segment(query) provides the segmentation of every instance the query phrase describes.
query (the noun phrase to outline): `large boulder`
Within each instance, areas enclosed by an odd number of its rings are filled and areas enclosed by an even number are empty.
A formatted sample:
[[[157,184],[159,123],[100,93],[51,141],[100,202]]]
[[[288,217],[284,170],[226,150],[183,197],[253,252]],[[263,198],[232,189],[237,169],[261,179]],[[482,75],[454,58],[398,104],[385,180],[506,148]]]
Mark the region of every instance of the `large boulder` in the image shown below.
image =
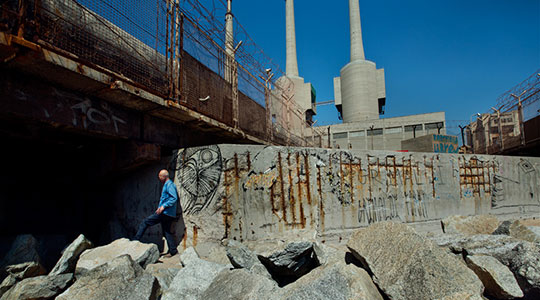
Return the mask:
[[[52,270],[49,274],[52,275],[56,275],[70,273],[74,273],[77,262],[80,256],[84,251],[93,247],[92,243],[83,235],[81,234],[64,250],[61,257]]]
[[[248,247],[237,241],[232,240],[228,242],[226,250],[227,255],[232,265],[236,268],[243,268],[250,271],[255,274],[263,276],[267,278],[271,278],[271,276],[264,265],[262,264],[255,253],[248,249]]]
[[[508,268],[492,256],[474,255],[466,258],[467,265],[471,268],[480,279],[484,285],[485,289],[485,294],[496,299],[511,299],[524,297],[524,295],[517,282],[512,272]]]
[[[191,246],[179,257],[184,267],[179,271],[170,284],[168,289],[164,291],[161,300],[177,300],[200,299],[200,295],[208,288],[214,279],[222,270],[230,269],[230,266],[206,261],[199,258],[195,250]]]
[[[259,259],[268,270],[274,279],[276,279],[281,286],[283,286],[294,281],[320,265],[314,250],[312,242],[304,241],[299,242],[293,242],[286,245],[284,249],[269,254],[258,254]]]
[[[475,216],[451,216],[446,218],[441,221],[442,229],[444,233],[455,234],[473,235],[478,234],[491,234],[498,228],[499,224],[499,220],[495,216],[489,215],[477,215]]]
[[[7,274],[5,272],[5,268],[10,265],[15,265],[28,262],[35,262],[42,263],[38,253],[38,241],[31,235],[27,234],[17,236],[13,242],[10,249],[4,258],[0,262],[0,278],[4,278]]]
[[[451,299],[459,296],[464,299],[471,298],[480,298],[483,291],[482,283],[475,274],[455,257],[442,249],[425,237],[420,235],[407,225],[388,222],[382,222],[354,232],[347,245],[353,254],[373,275],[373,280],[386,295],[392,300],[403,299]]]
[[[140,265],[132,260],[131,256],[127,255],[123,255],[113,259],[106,263],[92,269],[78,277],[76,282],[63,293],[55,299],[58,300],[78,300],[99,299],[122,300],[157,300],[160,291],[157,279],[150,274],[144,272]]]
[[[470,255],[489,255],[494,257],[509,268],[516,277],[521,288],[526,293],[533,290],[540,291],[540,247],[536,244],[520,240],[504,235],[479,235],[473,236],[451,235],[442,235],[437,237],[433,237],[433,241],[442,247],[446,247],[451,251],[455,253],[462,253]]]
[[[279,289],[276,282],[266,277],[251,273],[244,269],[235,269],[233,270],[224,270],[219,273],[205,291],[201,295],[199,299],[218,300],[267,300],[276,299],[279,292]]]
[[[145,271],[153,276],[158,280],[160,287],[162,291],[168,289],[174,278],[177,275],[181,268],[159,268],[151,267],[154,265],[149,265]]]
[[[9,275],[0,283],[0,297],[18,282],[24,279],[28,278],[42,275],[46,274],[46,270],[42,267],[40,263],[32,261],[15,265],[7,266],[4,271]]]
[[[509,235],[514,238],[535,243],[540,243],[540,227],[534,226],[528,226],[524,225],[521,221],[514,221],[509,227]]]
[[[46,299],[53,299],[63,291],[64,291],[71,282],[74,274],[63,274],[56,276],[38,276],[25,279],[19,282],[7,292],[2,297],[0,300],[23,300]]]
[[[369,275],[366,271],[352,264],[346,264],[341,262],[317,268],[296,281],[283,288],[282,295],[271,299],[294,300],[327,300],[325,299],[340,300],[354,299],[361,300],[382,300],[383,298]]]
[[[76,265],[75,272],[77,276],[113,260],[118,257],[125,255],[129,255],[133,260],[143,268],[150,264],[155,263],[159,257],[159,251],[157,245],[153,244],[147,244],[136,241],[131,241],[124,238],[115,241],[110,244],[103,246],[87,250],[82,253]]]

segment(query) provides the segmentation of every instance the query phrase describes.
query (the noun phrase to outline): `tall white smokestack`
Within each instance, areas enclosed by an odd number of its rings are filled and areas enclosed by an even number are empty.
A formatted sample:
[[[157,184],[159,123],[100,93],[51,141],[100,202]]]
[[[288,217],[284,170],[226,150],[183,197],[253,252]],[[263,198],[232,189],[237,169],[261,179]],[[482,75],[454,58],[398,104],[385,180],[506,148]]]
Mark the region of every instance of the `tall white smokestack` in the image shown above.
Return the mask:
[[[297,59],[296,44],[295,26],[294,7],[294,0],[286,0],[286,55],[287,53],[286,62],[286,75],[289,76],[298,77],[299,75]]]
[[[225,78],[227,82],[231,82],[232,78],[232,65],[234,62],[234,40],[233,23],[232,4],[232,0],[227,0],[227,11],[225,19],[226,20],[225,29],[225,50],[226,54],[225,63]]]
[[[340,78],[335,78],[335,90],[339,89],[335,96],[337,100],[341,99],[341,108],[337,105],[339,110],[341,110],[344,123],[360,122],[371,120],[375,120],[379,118],[379,99],[385,100],[384,69],[377,70],[374,62],[365,60],[365,56],[362,37],[362,33],[360,13],[359,0],[349,0],[350,30],[351,54],[351,61],[344,67],[340,70]],[[380,101],[381,105],[385,101]]]
[[[350,29],[351,51],[351,61],[361,60],[365,60],[365,57],[363,44],[361,22],[360,14],[359,1],[357,0],[349,0],[350,14]]]

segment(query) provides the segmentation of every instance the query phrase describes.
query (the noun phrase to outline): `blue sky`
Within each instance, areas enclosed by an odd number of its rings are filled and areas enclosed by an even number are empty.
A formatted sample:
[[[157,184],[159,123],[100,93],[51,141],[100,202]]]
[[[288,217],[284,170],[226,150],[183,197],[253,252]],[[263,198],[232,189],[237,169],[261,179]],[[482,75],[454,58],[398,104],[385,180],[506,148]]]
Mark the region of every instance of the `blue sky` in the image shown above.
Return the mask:
[[[385,68],[386,76],[387,102],[385,117],[390,117],[430,112],[445,111],[449,130],[456,135],[459,131],[456,125],[468,123],[472,114],[487,112],[496,102],[497,97],[531,75],[540,68],[540,0],[380,0],[374,1],[360,0],[364,45],[367,59],[375,62],[379,68]],[[339,76],[340,69],[348,63],[350,57],[348,1],[295,0],[297,46],[300,75],[316,87],[318,101],[333,100],[333,77]],[[235,16],[259,46],[285,70],[285,0],[264,1],[244,0],[233,0],[233,9]],[[325,125],[339,122],[334,106],[320,106],[318,110],[317,125]]]

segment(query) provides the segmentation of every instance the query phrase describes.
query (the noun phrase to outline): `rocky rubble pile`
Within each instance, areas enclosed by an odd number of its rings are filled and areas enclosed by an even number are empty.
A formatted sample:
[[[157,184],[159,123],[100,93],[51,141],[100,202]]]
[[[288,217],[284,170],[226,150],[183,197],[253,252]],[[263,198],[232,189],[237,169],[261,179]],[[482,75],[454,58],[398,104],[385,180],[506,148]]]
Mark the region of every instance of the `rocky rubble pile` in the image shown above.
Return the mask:
[[[194,248],[187,248],[182,254],[169,259],[160,258],[157,246],[121,239],[96,249],[82,234],[66,248],[56,266],[48,274],[42,265],[35,249],[35,240],[29,235],[17,237],[9,253],[0,263],[1,268],[0,300],[33,299],[86,300],[90,299],[113,300],[233,299],[237,300],[294,299],[371,299],[375,300],[392,299],[439,299],[443,300],[482,299],[540,299],[540,247],[537,224],[529,221],[500,222],[489,216],[453,217],[442,221],[444,234],[421,235],[405,224],[383,222],[355,231],[345,245],[329,245],[313,240],[287,241],[279,240],[242,243],[235,241],[225,241],[214,249],[212,257],[201,258]]]

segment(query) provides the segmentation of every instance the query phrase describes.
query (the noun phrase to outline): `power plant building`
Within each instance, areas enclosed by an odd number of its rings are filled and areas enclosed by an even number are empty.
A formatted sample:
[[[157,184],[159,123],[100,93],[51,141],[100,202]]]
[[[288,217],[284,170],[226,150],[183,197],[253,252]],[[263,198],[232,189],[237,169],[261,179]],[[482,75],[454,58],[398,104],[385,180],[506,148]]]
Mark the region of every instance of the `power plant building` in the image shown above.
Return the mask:
[[[446,134],[445,112],[440,112],[381,119],[380,115],[384,114],[386,102],[386,94],[385,73],[384,69],[377,69],[376,64],[365,59],[362,35],[359,0],[349,0],[351,61],[340,70],[340,77],[334,78],[334,102],[340,116],[343,120],[343,124],[316,127],[325,132],[328,145],[333,148],[368,150],[402,150],[401,141],[430,134]]]

